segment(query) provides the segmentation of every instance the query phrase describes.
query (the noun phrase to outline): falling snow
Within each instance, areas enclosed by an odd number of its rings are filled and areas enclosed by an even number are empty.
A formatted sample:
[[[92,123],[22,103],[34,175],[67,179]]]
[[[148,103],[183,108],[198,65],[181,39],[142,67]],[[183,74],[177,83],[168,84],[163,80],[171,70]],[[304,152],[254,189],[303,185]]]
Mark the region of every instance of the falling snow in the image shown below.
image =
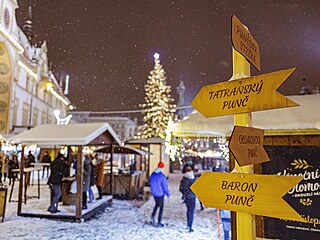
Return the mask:
[[[169,235],[171,240],[186,239],[197,239],[201,240],[212,239],[219,239],[219,233],[222,240],[223,235],[222,226],[218,224],[217,218],[216,209],[205,208],[204,211],[200,211],[200,206],[197,201],[193,227],[195,231],[191,233],[188,232],[186,226],[186,208],[181,199],[181,194],[178,190],[181,177],[180,173],[170,174],[169,181],[169,188],[171,192],[170,198],[165,198],[163,218],[164,228],[155,228],[148,223],[154,204],[153,198],[151,198],[139,208],[140,204],[136,204],[137,201],[113,200],[112,206],[107,208],[104,212],[92,219],[83,223],[73,223],[42,219],[21,217],[16,216],[17,203],[8,203],[6,217],[4,223],[1,223],[1,239],[4,240],[55,239],[63,240],[70,239],[108,239],[112,240],[131,239],[135,240],[148,239],[167,239]],[[41,187],[41,194],[42,198],[49,199],[49,189],[44,183]],[[36,193],[37,187],[32,187],[28,190]],[[28,200],[27,204],[32,205],[32,200]],[[43,184],[46,179],[41,179]],[[39,200],[33,200],[34,203]]]
[[[152,58],[153,52],[160,52],[163,65],[166,69],[169,84],[175,89],[181,78],[187,87],[186,100],[188,105],[202,85],[224,81],[232,75],[231,15],[235,14],[248,27],[260,46],[262,73],[297,67],[289,82],[284,83],[280,90],[286,94],[298,94],[303,83],[301,78],[306,78],[308,86],[313,90],[318,84],[319,69],[316,64],[320,59],[320,54],[318,50],[320,5],[318,0],[302,1],[253,1],[249,0],[237,1],[219,1],[205,0],[200,3],[196,1],[133,1],[121,0],[114,4],[107,1],[92,1],[33,0],[33,27],[35,34],[35,42],[47,41],[49,60],[52,64],[54,73],[68,73],[71,77],[70,100],[80,110],[102,110],[106,108],[116,110],[125,110],[143,102],[144,88],[150,68],[153,64]],[[22,27],[27,14],[26,1],[18,0],[19,6],[17,12],[18,24]],[[92,80],[93,72],[97,77],[96,85],[89,88],[82,86]],[[110,101],[104,101],[96,96],[109,95]],[[199,72],[206,72],[201,78],[199,81]],[[252,68],[252,75],[258,75],[257,71]],[[137,84],[134,88],[128,82]],[[88,109],[88,101],[93,105]],[[82,101],[84,95],[89,99]],[[132,80],[125,77],[131,76]],[[177,92],[173,92],[174,98]]]

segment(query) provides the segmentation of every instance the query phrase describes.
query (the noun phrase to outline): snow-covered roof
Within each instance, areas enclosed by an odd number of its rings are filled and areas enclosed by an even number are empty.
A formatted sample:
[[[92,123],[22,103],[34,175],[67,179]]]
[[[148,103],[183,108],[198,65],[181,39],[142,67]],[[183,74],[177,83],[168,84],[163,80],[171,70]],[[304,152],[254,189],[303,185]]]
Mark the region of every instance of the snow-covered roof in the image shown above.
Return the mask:
[[[50,124],[40,125],[32,129],[19,134],[10,138],[9,140],[14,142],[29,145],[27,144],[48,145],[75,145],[87,145],[93,141],[97,144],[107,144],[111,141],[114,141],[116,145],[121,145],[121,141],[117,135],[108,123],[76,123],[78,124],[60,125]],[[108,132],[108,139],[104,138],[101,138],[101,134]]]
[[[264,129],[269,133],[277,131],[280,133],[291,131],[291,133],[296,132],[304,133],[309,132],[320,134],[320,95],[299,95],[297,96],[289,96],[289,98],[301,106],[296,107],[284,108],[255,112],[252,113],[252,123],[253,127]],[[197,111],[193,111],[193,113],[189,115],[182,120],[174,124],[172,131],[174,136],[183,137],[199,137],[230,136],[232,132],[234,124],[234,116],[230,115],[210,118],[206,118]]]
[[[121,154],[129,154],[144,155],[148,155],[153,154],[147,151],[143,151],[145,150],[135,148],[127,145],[124,146],[115,146],[113,150],[114,153]],[[96,152],[111,153],[111,147],[109,146],[105,146],[107,147],[103,147],[97,150],[96,151]]]
[[[145,138],[137,139],[131,139],[127,141],[126,142],[126,143],[131,144],[160,144],[164,143],[164,139],[163,139],[159,137],[160,138],[153,138],[143,139]]]

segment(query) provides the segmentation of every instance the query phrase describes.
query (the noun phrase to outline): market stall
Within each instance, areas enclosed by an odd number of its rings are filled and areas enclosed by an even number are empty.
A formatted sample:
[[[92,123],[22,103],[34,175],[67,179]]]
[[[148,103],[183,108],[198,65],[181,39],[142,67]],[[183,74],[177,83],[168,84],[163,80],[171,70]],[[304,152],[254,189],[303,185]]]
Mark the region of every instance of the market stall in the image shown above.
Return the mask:
[[[112,194],[120,197],[127,198],[134,198],[138,196],[139,192],[144,186],[147,180],[147,171],[137,170],[135,169],[142,169],[136,164],[141,164],[145,161],[144,158],[152,153],[139,149],[128,146],[115,146],[112,150],[111,146],[107,146],[95,151],[97,152],[110,154],[113,151],[114,154],[129,155],[133,155],[136,157],[131,159],[127,164],[121,164],[117,166],[117,169],[114,169],[114,165],[112,160],[110,160],[110,165],[105,167],[104,175],[103,192],[105,194]],[[124,159],[124,163],[128,160]]]
[[[87,123],[83,124],[55,125],[41,125],[10,138],[10,141],[13,141],[18,144],[22,144],[22,152],[21,156],[24,156],[24,146],[34,144],[47,147],[50,146],[56,148],[64,146],[74,146],[77,150],[76,154],[77,168],[76,183],[77,181],[76,205],[75,207],[71,206],[67,210],[61,209],[61,213],[51,214],[46,211],[49,202],[45,203],[41,201],[34,203],[30,209],[26,204],[22,206],[23,196],[26,196],[26,190],[24,195],[23,193],[24,185],[24,174],[25,159],[21,158],[20,171],[20,176],[18,200],[18,210],[17,214],[20,216],[45,217],[46,218],[64,219],[79,221],[90,217],[113,198],[111,197],[106,197],[100,201],[92,205],[92,207],[82,211],[82,203],[83,155],[82,151],[84,146],[101,146],[108,145],[112,148],[114,146],[121,145],[121,141],[110,126],[108,123]]]

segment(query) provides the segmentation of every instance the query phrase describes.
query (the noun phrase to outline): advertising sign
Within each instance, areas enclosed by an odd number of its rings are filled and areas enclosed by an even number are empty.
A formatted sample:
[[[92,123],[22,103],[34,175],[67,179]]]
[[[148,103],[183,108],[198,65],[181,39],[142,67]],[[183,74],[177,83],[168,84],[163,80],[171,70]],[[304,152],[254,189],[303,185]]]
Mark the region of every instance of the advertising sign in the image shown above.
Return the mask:
[[[263,164],[263,173],[274,174],[281,176],[300,176],[304,179],[299,183],[284,196],[284,198],[306,221],[306,223],[269,218],[265,218],[265,238],[275,238],[284,240],[295,239],[320,239],[320,209],[319,205],[320,201],[320,146],[266,146],[265,149],[270,157],[271,161]]]

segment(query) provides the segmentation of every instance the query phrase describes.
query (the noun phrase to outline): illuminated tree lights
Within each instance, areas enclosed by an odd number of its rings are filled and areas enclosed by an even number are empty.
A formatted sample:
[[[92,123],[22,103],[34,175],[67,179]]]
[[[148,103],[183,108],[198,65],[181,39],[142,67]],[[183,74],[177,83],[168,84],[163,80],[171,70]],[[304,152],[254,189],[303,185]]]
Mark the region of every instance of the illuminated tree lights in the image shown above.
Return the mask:
[[[160,63],[160,58],[159,54],[154,54],[154,60],[155,64],[153,69],[148,77],[147,83],[145,86],[145,90],[146,94],[145,99],[145,103],[140,105],[143,110],[143,116],[144,123],[141,127],[140,125],[137,135],[138,138],[146,138],[157,137],[166,138],[166,131],[170,117],[173,117],[174,112],[176,107],[173,103],[174,99],[170,95],[171,91],[171,87],[167,85],[166,80],[166,74]]]

